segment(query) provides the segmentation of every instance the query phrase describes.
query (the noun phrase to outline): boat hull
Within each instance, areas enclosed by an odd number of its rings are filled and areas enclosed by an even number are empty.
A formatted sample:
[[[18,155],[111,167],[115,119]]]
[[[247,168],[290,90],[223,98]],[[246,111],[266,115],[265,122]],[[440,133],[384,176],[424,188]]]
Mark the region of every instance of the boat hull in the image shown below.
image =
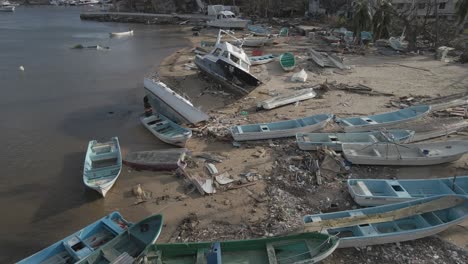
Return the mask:
[[[264,109],[270,110],[278,107],[310,99],[316,97],[316,93],[314,92],[312,88],[309,88],[292,94],[288,94],[272,98],[259,103],[260,106]]]
[[[245,29],[249,21],[248,20],[244,20],[236,19],[234,20],[217,20],[207,21],[207,25],[211,27],[233,29]]]
[[[174,148],[174,149],[161,150],[157,151],[149,151],[133,152],[128,154],[123,161],[124,164],[133,168],[140,170],[145,170],[162,171],[160,170],[170,171],[175,170],[179,168],[184,168],[186,164],[183,160],[186,152],[189,150],[185,149],[178,149]]]
[[[411,201],[381,206],[340,212],[311,215],[305,216],[304,220],[306,228],[312,226],[324,233],[331,235],[337,235],[341,238],[339,248],[354,247],[362,247],[366,246],[407,241],[421,238],[436,234],[462,222],[468,219],[468,197],[461,195],[450,195],[446,196],[438,196]]]
[[[192,131],[181,127],[165,117],[159,114],[157,115],[153,115],[149,117],[142,116],[140,119],[141,123],[156,137],[162,141],[168,144],[174,145],[180,147],[185,147],[186,143],[192,136]],[[158,133],[158,127],[152,127],[151,122],[156,122],[153,126],[155,126],[160,123],[162,127],[168,124],[171,128],[166,126],[164,131],[168,132],[171,135],[167,135],[163,133]],[[162,124],[162,122],[167,122],[166,124]],[[156,119],[157,120],[162,120],[157,122]]]
[[[247,126],[254,126],[260,128],[255,132],[251,132],[244,129],[246,126],[240,126],[232,127],[230,131],[234,140],[238,141],[259,140],[279,138],[289,137],[293,137],[298,133],[303,133],[316,131],[322,129],[326,124],[332,120],[333,115],[317,115],[320,119],[316,122],[312,124],[308,124],[303,126],[299,126],[285,129],[273,130],[264,130],[262,127],[279,124],[282,124],[289,121],[271,123],[267,123],[248,125]],[[292,122],[297,122],[297,120],[288,120]],[[316,116],[312,116],[311,118]]]
[[[359,117],[342,119],[338,119],[337,123],[342,126],[345,132],[363,132],[367,131],[378,130],[381,128],[388,128],[393,127],[400,124],[410,122],[428,115],[431,110],[430,106],[420,105],[422,106],[414,106],[394,112],[386,113],[363,117]]]
[[[376,206],[390,204],[439,195],[468,195],[468,176],[456,176],[456,177],[437,179],[424,179],[402,180],[359,179],[349,179],[347,183],[349,192],[353,198],[355,202],[361,206]]]

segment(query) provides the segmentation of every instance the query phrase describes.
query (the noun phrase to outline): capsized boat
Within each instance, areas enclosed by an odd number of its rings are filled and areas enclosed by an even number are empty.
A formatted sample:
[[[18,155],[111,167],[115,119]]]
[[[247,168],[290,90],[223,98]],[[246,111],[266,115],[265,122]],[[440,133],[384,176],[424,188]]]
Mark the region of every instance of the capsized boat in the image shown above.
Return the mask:
[[[267,55],[257,56],[253,56],[249,57],[249,59],[251,63],[252,66],[255,65],[265,64],[270,62],[276,59],[277,58],[275,55],[271,54],[265,54]]]
[[[402,123],[409,122],[423,117],[427,115],[431,110],[431,106],[421,105],[413,106],[403,109],[397,111],[379,114],[368,116],[361,117],[343,118],[337,119],[337,123],[344,128],[345,132],[357,132],[377,130],[377,129],[401,124]]]
[[[239,94],[245,95],[249,93],[261,83],[259,79],[250,73],[250,62],[248,57],[242,48],[235,46],[228,42],[221,42],[221,33],[230,34],[220,29],[216,44],[213,50],[204,56],[196,55],[195,63],[200,70],[213,78],[229,89]]]
[[[121,172],[122,164],[121,152],[118,137],[113,137],[110,141],[106,142],[100,143],[95,140],[89,142],[84,165],[83,180],[85,185],[101,194],[104,197],[114,184]]]
[[[170,244],[155,244],[150,246],[145,254],[146,263],[151,264],[167,263],[182,264],[209,263],[236,264],[241,263],[269,264],[278,263],[300,264],[309,263],[316,263],[331,255],[338,245],[339,241],[336,237],[318,233],[319,232],[311,232],[291,235],[257,239],[217,242],[184,243]]]
[[[297,119],[267,123],[251,124],[231,127],[230,131],[234,140],[238,141],[257,140],[279,138],[288,137],[292,137],[301,132],[309,132],[316,131],[323,128],[328,122],[332,120],[333,115],[329,114],[320,114]]]
[[[316,150],[321,147],[325,146],[331,149],[341,151],[343,143],[369,143],[388,142],[405,143],[411,140],[415,132],[408,130],[390,130],[386,131],[361,132],[353,133],[298,133],[296,136],[296,141],[300,149],[305,150]]]
[[[195,107],[191,102],[178,94],[163,83],[159,81],[154,81],[145,77],[144,82],[145,91],[151,107],[171,120],[181,123],[188,123],[195,124],[209,119],[210,117],[199,109]]]
[[[305,226],[305,230],[310,231],[319,231],[331,235],[337,235],[340,239],[339,248],[354,247],[361,247],[380,244],[391,243],[413,240],[433,235],[443,231],[468,219],[468,196],[456,195],[449,195],[447,196],[437,196],[410,201],[368,208],[322,214],[308,215],[304,217]]]
[[[153,170],[157,171],[162,170],[169,170],[167,171],[175,170],[179,168],[185,168],[187,164],[183,161],[188,150],[184,148],[175,148],[171,149],[132,152],[126,155],[123,161],[124,164],[133,168],[140,170]]]
[[[378,179],[350,179],[347,181],[348,189],[355,202],[362,206],[376,206],[401,202],[440,195],[451,195],[455,194],[462,195],[468,195],[468,176],[455,176],[449,178],[427,179],[390,180]]]
[[[134,263],[134,260],[140,256],[151,244],[155,243],[159,236],[163,225],[163,215],[153,215],[144,219],[130,227],[122,233],[94,252],[90,255],[78,262],[80,264],[93,264],[122,263],[129,264]]]
[[[366,144],[364,143],[348,143],[342,144],[343,154],[347,160],[354,164],[381,165],[412,166],[423,166],[439,164],[455,161],[461,158],[464,154],[468,152],[468,141],[446,141],[442,142],[434,142],[409,144],[385,143]]]
[[[316,97],[316,94],[313,88],[306,88],[308,89],[303,89],[292,93],[280,95],[266,100],[258,103],[257,107],[265,109],[271,109],[290,104],[310,99]]]
[[[284,71],[292,71],[296,67],[296,63],[295,56],[291,53],[284,53],[279,57],[280,64]]]
[[[68,263],[74,263],[84,258],[107,243],[118,235],[124,232],[124,231],[133,224],[125,220],[118,212],[114,212],[95,222],[54,244],[40,251],[29,257],[18,262],[18,264],[28,264],[47,263],[51,264]]]
[[[110,37],[119,37],[128,36],[132,36],[134,32],[133,30],[128,30],[130,31],[120,32],[115,32],[109,33],[110,35]]]
[[[215,20],[211,20],[206,22],[207,26],[215,27],[219,28],[236,29],[244,29],[247,25],[249,21],[250,20],[241,19],[236,17],[236,16],[233,12],[229,11],[220,11],[216,16]]]
[[[160,114],[155,113],[147,117],[142,115],[140,118],[141,123],[155,136],[162,141],[166,143],[181,147],[184,147],[186,143],[192,136],[192,131],[177,124],[166,117]]]

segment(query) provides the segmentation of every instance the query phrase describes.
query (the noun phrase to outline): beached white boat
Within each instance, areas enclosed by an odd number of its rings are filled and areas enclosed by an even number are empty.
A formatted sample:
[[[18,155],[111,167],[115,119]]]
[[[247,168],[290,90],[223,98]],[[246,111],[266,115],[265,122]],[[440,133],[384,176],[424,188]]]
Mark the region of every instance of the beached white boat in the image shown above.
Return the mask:
[[[468,196],[458,195],[449,195],[445,196],[437,196],[410,201],[392,204],[346,211],[335,212],[331,213],[308,215],[304,217],[305,227],[305,231],[316,231],[332,235],[337,235],[340,239],[339,248],[356,247],[365,247],[365,246],[399,242],[413,240],[437,234],[447,229],[452,226],[462,223],[468,219]]]
[[[251,65],[256,65],[265,64],[273,61],[278,57],[271,54],[265,54],[267,55],[257,56],[253,56],[249,57],[249,58]]]
[[[296,141],[300,149],[305,150],[318,150],[316,149],[325,146],[328,148],[341,151],[343,143],[368,143],[389,142],[404,143],[409,142],[414,134],[414,131],[404,130],[390,130],[388,131],[360,132],[356,133],[298,133],[296,136]]]
[[[228,28],[236,29],[234,28],[242,29],[246,28],[247,24],[248,24],[249,20],[240,19],[235,16],[235,14],[230,11],[222,11],[217,14],[215,19],[210,21],[206,22],[208,26],[220,28],[225,28],[230,29]]]
[[[131,30],[130,31],[122,32],[114,32],[110,33],[110,37],[116,37],[129,36],[133,35],[133,32],[135,31]]]
[[[423,117],[427,115],[431,110],[431,106],[421,105],[413,106],[403,109],[397,111],[379,114],[368,116],[361,117],[343,118],[337,119],[337,123],[344,128],[345,132],[359,132],[377,130],[380,128],[392,127],[393,126],[412,121]]]
[[[309,89],[305,89],[297,91],[293,93],[280,95],[269,99],[258,103],[257,107],[260,108],[267,109],[271,109],[290,104],[310,99],[316,97],[316,94],[312,88],[307,88]]]
[[[293,120],[289,120],[269,123],[251,124],[247,125],[235,126],[230,129],[233,138],[237,141],[257,140],[279,138],[288,137],[292,137],[301,132],[310,132],[322,129],[333,117],[333,115],[327,114],[320,114]]]
[[[197,55],[194,62],[199,69],[204,73],[208,75],[220,83],[225,87],[236,93],[244,95],[248,94],[262,82],[250,72],[250,62],[248,57],[243,49],[225,41],[221,41],[222,34],[226,34],[236,39],[228,32],[220,29],[214,49],[209,53],[203,56]]]
[[[450,162],[460,159],[464,154],[468,152],[468,141],[445,141],[443,142],[435,142],[408,144],[384,143],[366,144],[362,143],[342,144],[343,154],[347,160],[354,164],[378,165],[415,166],[423,166],[439,164]]]
[[[145,116],[140,117],[141,123],[155,136],[162,141],[166,143],[181,147],[184,147],[186,143],[192,136],[192,131],[189,129],[180,126],[161,114],[153,114],[147,117]]]
[[[209,119],[210,117],[199,109],[193,106],[191,102],[178,94],[161,82],[145,78],[144,83],[145,91],[148,96],[149,102],[153,109],[174,121],[181,123],[190,123],[195,124]]]
[[[15,8],[15,6],[11,5],[0,5],[0,12],[14,12]]]
[[[349,191],[355,202],[361,206],[377,206],[401,202],[440,195],[464,195],[468,196],[468,176],[456,176],[448,178],[422,179],[405,179],[395,180],[373,179],[348,179],[347,183]]]
[[[120,174],[122,166],[122,160],[120,147],[118,137],[112,137],[111,141],[100,143],[95,140],[89,142],[84,165],[83,180],[85,185],[101,194],[104,197],[114,184]]]

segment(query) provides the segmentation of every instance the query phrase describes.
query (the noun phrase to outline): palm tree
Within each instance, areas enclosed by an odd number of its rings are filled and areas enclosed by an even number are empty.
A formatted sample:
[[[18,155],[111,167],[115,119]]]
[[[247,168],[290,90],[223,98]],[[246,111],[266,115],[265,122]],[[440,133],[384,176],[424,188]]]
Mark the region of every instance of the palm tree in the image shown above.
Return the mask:
[[[458,23],[461,25],[467,16],[468,12],[468,0],[458,0],[455,7],[456,11],[456,14],[458,18]]]
[[[392,5],[390,1],[386,0],[379,0],[377,3],[376,10],[374,14],[372,19],[373,21],[373,27],[374,39],[388,38],[389,36],[389,28],[391,23],[392,17]]]
[[[353,29],[354,30],[356,37],[356,42],[360,43],[361,35],[361,31],[366,30],[371,30],[372,26],[372,17],[369,6],[367,0],[359,0],[354,3]]]

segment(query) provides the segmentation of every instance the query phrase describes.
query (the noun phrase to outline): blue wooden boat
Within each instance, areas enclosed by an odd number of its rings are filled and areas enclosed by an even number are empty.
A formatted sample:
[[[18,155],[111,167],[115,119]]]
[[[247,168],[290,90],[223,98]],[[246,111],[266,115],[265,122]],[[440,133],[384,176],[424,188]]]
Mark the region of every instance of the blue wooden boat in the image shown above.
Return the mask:
[[[106,142],[100,143],[95,140],[89,142],[84,165],[83,180],[85,185],[101,194],[104,197],[114,184],[120,174],[122,166],[122,160],[120,147],[118,137],[113,137],[110,141]]]
[[[133,225],[103,246],[95,251],[90,255],[78,262],[80,264],[103,264],[112,263],[129,264],[134,263],[135,259],[141,256],[144,251],[152,244],[155,243],[159,236],[163,225],[163,215],[153,215],[148,217]]]
[[[56,243],[40,251],[29,257],[18,262],[18,264],[31,264],[46,263],[51,264],[74,263],[84,258],[107,243],[114,238],[125,231],[125,230],[133,224],[126,220],[117,212],[113,212],[84,228]]]
[[[305,150],[316,150],[317,148],[325,146],[331,149],[342,151],[342,143],[373,143],[384,142],[407,143],[413,136],[415,131],[405,130],[390,130],[388,131],[360,132],[361,133],[298,133],[296,136],[296,141],[300,149]]]
[[[148,117],[142,116],[140,119],[141,123],[155,136],[164,142],[181,147],[184,147],[186,143],[192,136],[192,131],[177,124],[166,117],[160,114],[154,114]]]
[[[468,219],[468,196],[458,195],[448,195],[446,196],[437,196],[404,202],[361,209],[322,214],[308,215],[304,217],[305,227],[305,231],[320,231],[332,235],[337,235],[340,239],[339,248],[352,247],[364,247],[364,246],[399,242],[418,239],[436,234],[454,225],[456,225]]]
[[[150,246],[145,255],[146,263],[185,264],[219,263],[228,264],[276,264],[283,263],[294,264],[317,263],[332,254],[339,244],[339,240],[335,237],[315,232],[305,233],[283,236],[244,240],[216,242],[181,243],[173,244],[162,244],[158,243]]]
[[[323,128],[334,116],[330,114],[319,114],[294,120],[290,120],[268,123],[264,123],[244,125],[231,127],[230,131],[233,137],[237,141],[256,140],[289,137],[294,137],[296,133],[316,131]]]
[[[355,202],[362,206],[376,206],[395,203],[422,198],[440,195],[447,195],[451,194],[468,195],[468,176],[454,176],[456,177],[433,179],[420,179],[398,180],[364,179],[349,179],[347,183],[349,191]]]
[[[270,62],[276,59],[276,56],[272,54],[265,54],[267,55],[257,56],[253,56],[249,57],[249,58],[251,65],[256,65],[265,64]]]
[[[388,127],[415,120],[421,118],[425,116],[430,112],[431,108],[430,106],[422,105],[413,106],[403,109],[397,111],[379,114],[368,116],[337,119],[337,123],[343,127],[346,132],[357,132],[378,130],[380,128]]]

